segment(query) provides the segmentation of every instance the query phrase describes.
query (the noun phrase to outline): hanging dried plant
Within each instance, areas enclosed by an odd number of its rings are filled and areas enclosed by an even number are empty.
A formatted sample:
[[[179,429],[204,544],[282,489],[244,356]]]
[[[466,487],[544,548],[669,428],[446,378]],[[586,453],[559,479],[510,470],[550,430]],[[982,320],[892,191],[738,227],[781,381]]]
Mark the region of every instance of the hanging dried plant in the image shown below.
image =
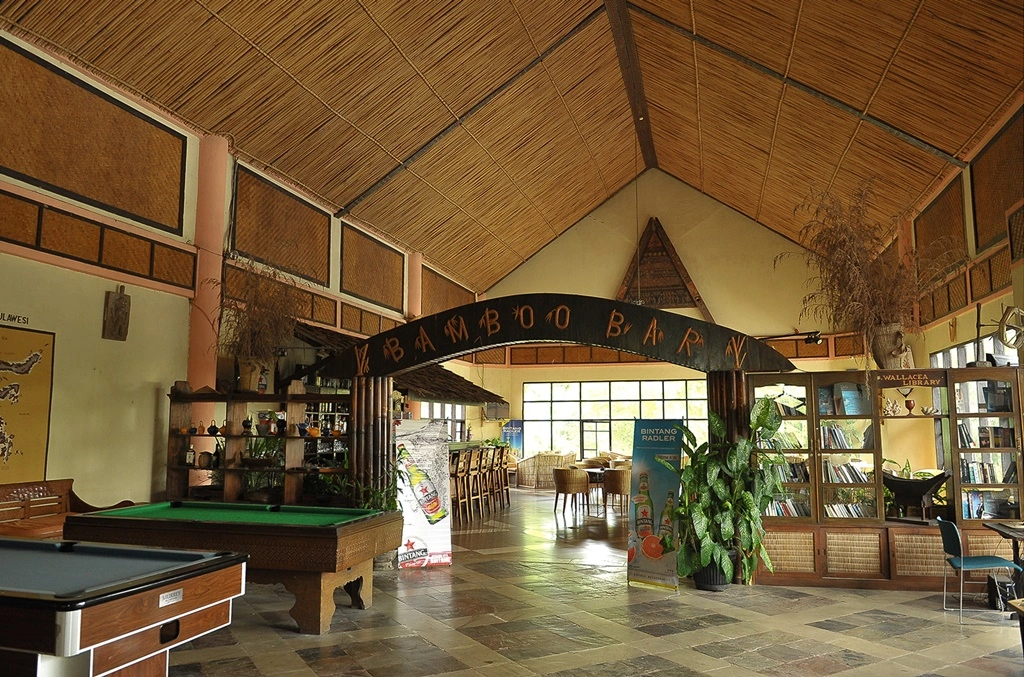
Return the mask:
[[[222,296],[219,335],[219,348],[222,355],[234,357],[240,362],[271,364],[281,350],[294,342],[295,310],[301,301],[301,292],[275,270],[244,262],[226,266],[223,280],[219,285]]]
[[[901,255],[897,242],[898,224],[895,218],[888,225],[871,218],[873,202],[873,181],[865,181],[859,185],[847,201],[827,191],[814,191],[793,211],[798,218],[806,219],[799,233],[800,242],[806,248],[802,254],[811,273],[808,283],[813,289],[803,297],[802,317],[811,317],[828,325],[832,331],[854,331],[863,334],[866,347],[872,347],[876,362],[885,369],[900,365],[897,353],[908,352],[902,341],[902,334],[921,330],[915,307],[922,295],[940,282],[966,258],[962,243],[945,240],[922,253],[909,248]],[[879,344],[888,342],[886,348],[878,349]],[[776,261],[793,253],[783,253]]]

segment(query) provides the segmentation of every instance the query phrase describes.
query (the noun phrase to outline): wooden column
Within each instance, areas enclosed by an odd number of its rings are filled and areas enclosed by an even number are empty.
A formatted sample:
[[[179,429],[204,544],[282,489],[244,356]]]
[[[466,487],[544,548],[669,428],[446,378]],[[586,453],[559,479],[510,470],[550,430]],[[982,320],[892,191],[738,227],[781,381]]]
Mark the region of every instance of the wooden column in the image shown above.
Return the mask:
[[[708,407],[723,419],[726,429],[726,441],[735,442],[740,437],[749,436],[750,407],[747,398],[745,372],[738,370],[729,371],[713,371],[707,373],[708,389]]]

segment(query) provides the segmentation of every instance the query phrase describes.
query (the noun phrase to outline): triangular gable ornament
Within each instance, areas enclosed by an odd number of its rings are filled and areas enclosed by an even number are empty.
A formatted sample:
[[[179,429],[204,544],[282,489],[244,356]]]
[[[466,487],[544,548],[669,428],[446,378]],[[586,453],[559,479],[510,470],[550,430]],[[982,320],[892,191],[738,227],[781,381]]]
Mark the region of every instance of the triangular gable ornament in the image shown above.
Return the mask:
[[[677,254],[671,241],[657,218],[652,216],[638,244],[637,253],[632,258],[617,295],[617,299],[660,309],[673,308],[698,308],[706,321],[714,323],[713,318]]]

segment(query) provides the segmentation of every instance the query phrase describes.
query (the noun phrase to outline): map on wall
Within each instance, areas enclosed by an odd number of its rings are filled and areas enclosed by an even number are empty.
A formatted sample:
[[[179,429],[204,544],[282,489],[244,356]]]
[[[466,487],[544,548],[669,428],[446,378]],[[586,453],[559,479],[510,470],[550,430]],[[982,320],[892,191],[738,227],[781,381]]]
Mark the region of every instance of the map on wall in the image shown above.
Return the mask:
[[[45,480],[53,365],[54,334],[0,325],[0,483]]]

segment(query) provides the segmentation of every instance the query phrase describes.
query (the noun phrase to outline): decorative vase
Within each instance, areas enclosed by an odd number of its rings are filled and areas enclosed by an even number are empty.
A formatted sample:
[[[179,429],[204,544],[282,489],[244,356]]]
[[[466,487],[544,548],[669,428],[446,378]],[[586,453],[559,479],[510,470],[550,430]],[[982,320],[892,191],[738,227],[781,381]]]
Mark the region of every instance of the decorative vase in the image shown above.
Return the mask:
[[[889,323],[876,328],[874,338],[871,345],[871,353],[878,367],[882,369],[911,369],[915,368],[913,353],[904,341],[905,334],[902,327],[899,323]]]

